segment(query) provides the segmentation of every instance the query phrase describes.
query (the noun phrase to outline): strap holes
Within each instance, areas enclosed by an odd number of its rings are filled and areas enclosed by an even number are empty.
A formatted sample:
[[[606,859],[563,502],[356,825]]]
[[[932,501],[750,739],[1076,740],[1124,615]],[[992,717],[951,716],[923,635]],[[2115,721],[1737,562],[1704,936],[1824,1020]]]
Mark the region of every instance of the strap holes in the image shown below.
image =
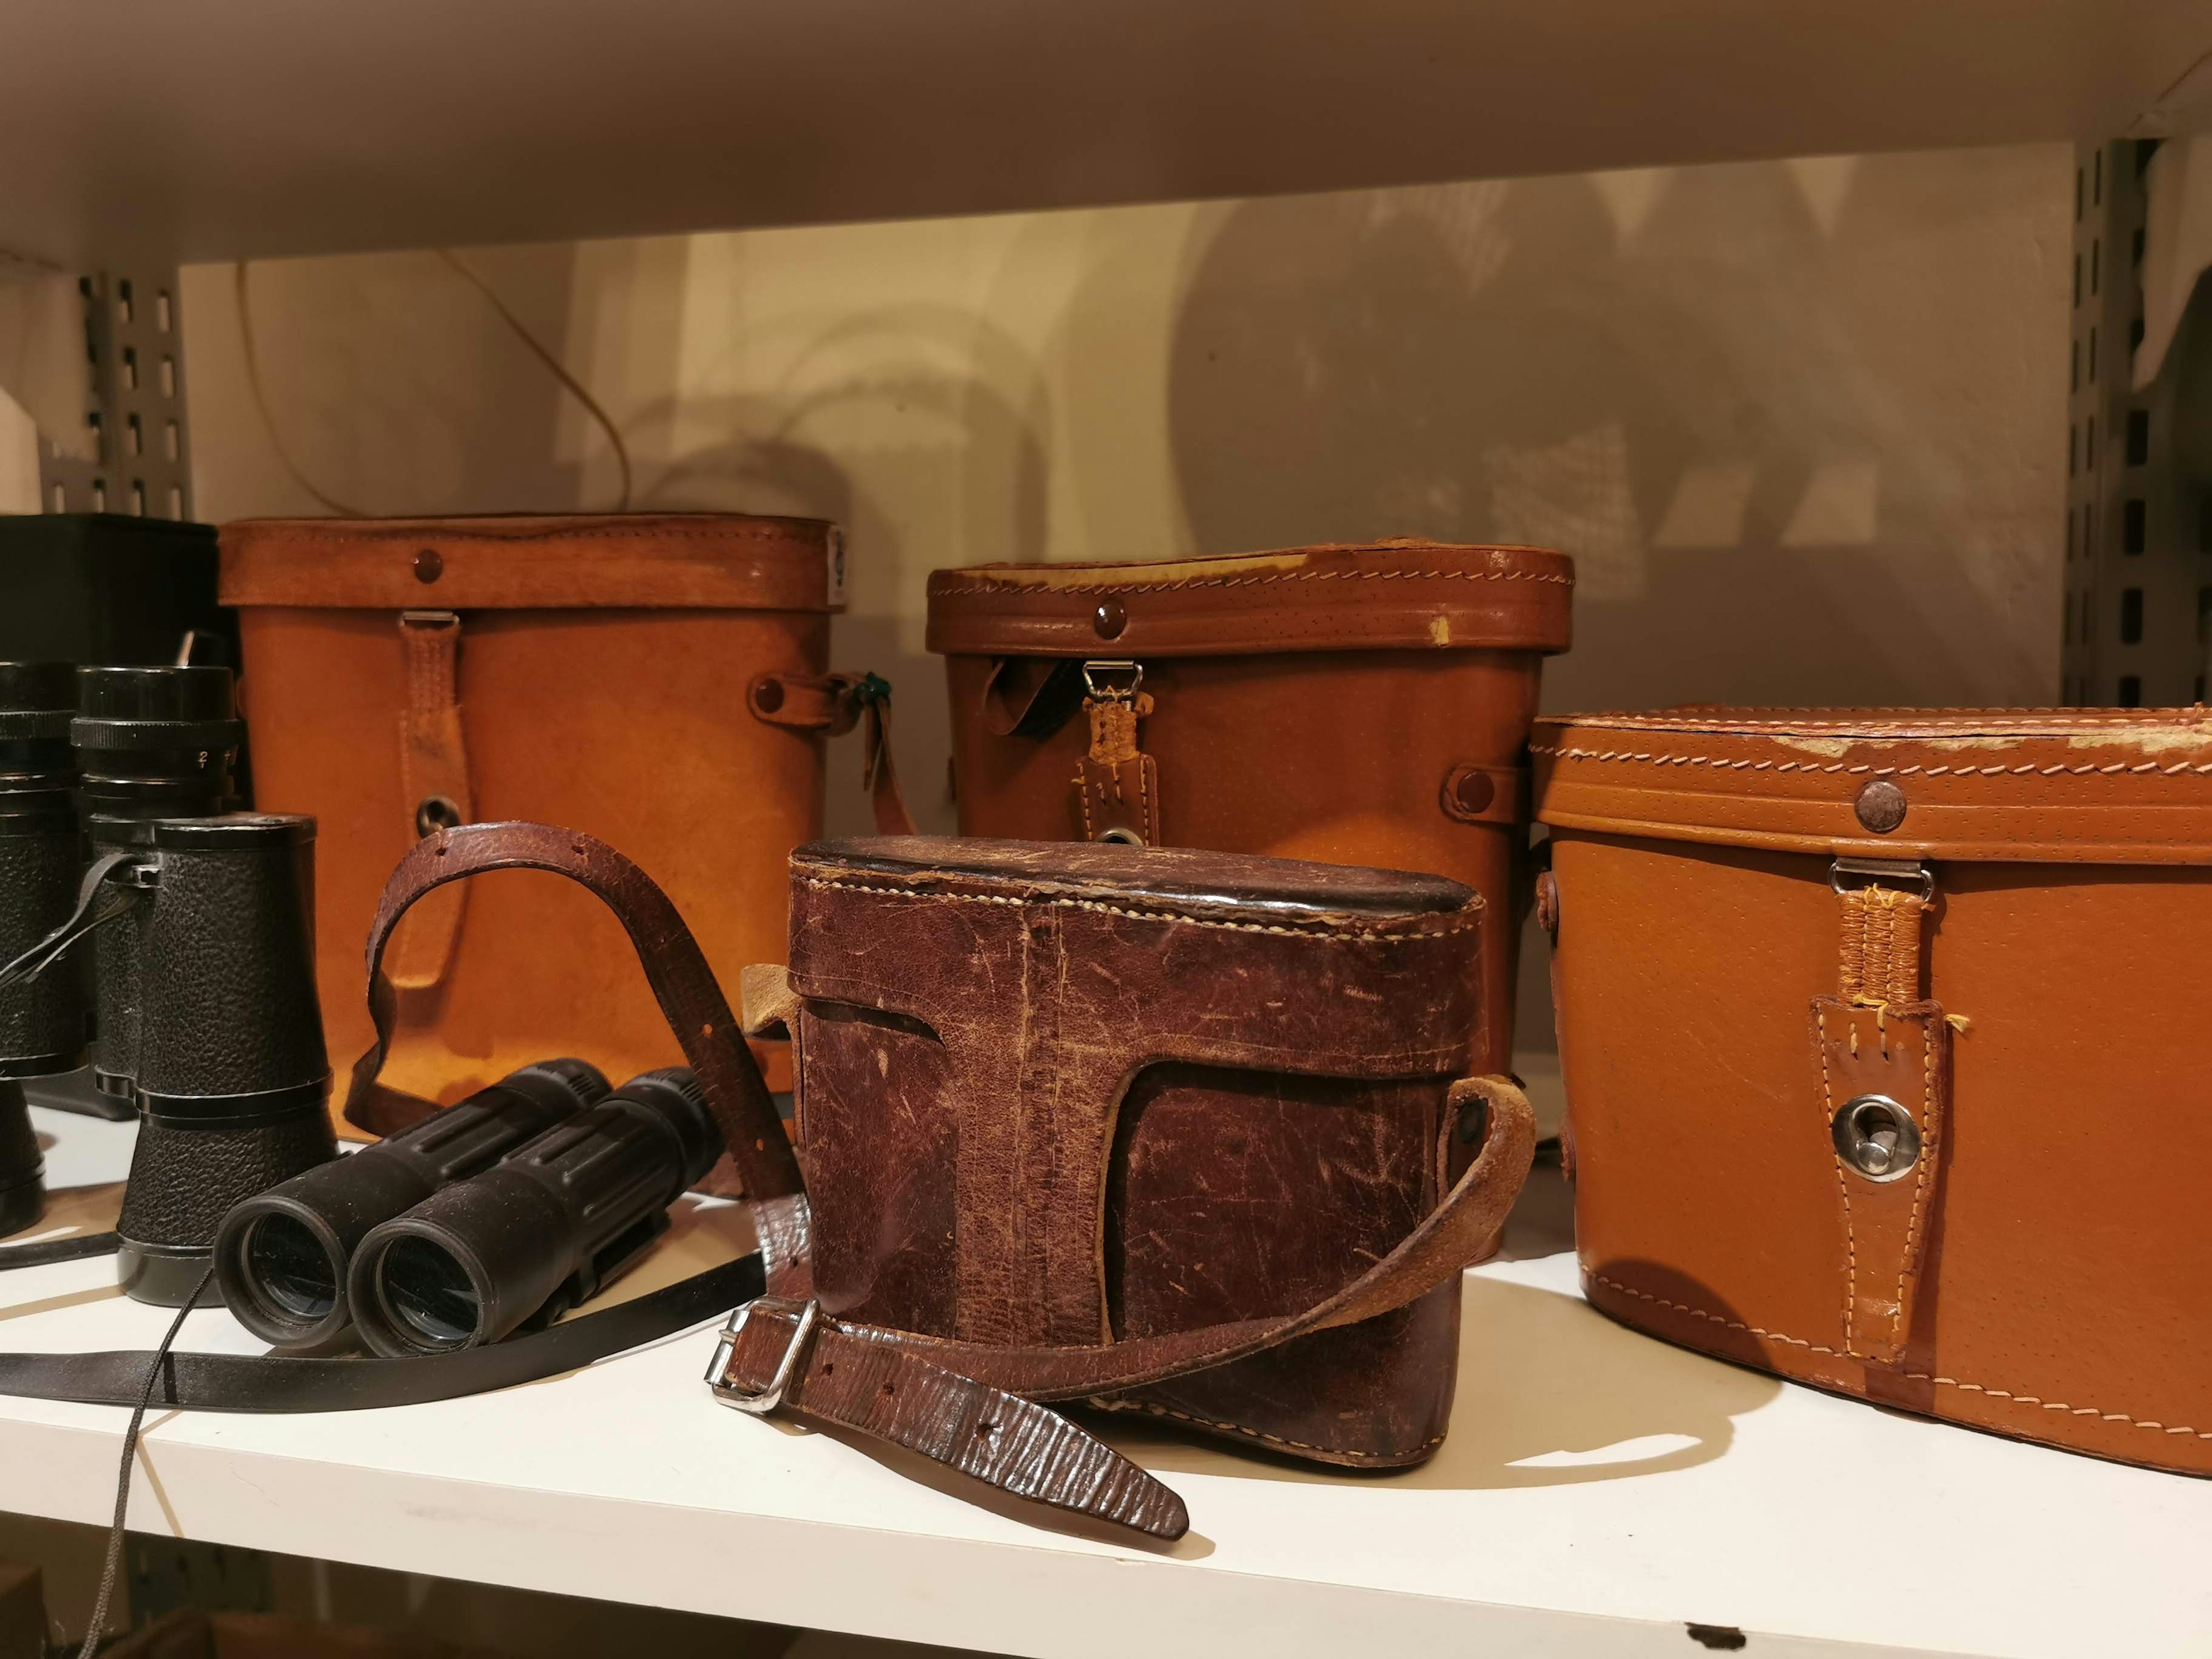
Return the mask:
[[[997,1431],[998,1425],[992,1422],[983,1422],[977,1425],[975,1432],[979,1437],[988,1437]]]

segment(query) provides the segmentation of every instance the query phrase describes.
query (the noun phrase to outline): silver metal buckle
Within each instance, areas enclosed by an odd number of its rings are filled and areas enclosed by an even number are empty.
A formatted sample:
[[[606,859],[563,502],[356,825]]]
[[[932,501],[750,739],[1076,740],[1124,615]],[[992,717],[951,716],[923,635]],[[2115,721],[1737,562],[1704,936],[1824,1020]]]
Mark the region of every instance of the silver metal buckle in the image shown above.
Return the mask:
[[[1131,659],[1092,659],[1083,662],[1082,672],[1087,694],[1095,702],[1134,702],[1145,678],[1142,664]]]
[[[1934,876],[1922,860],[1917,859],[1893,860],[1839,856],[1832,860],[1830,880],[1832,890],[1840,896],[1846,890],[1845,877],[1858,877],[1867,884],[1887,884],[1907,887],[1917,885],[1922,901],[1931,901],[1935,888]]]
[[[819,1301],[763,1296],[734,1310],[720,1337],[715,1354],[705,1379],[721,1403],[753,1414],[766,1415],[780,1407],[808,1351],[821,1314]],[[754,1310],[798,1315],[796,1328],[769,1384],[757,1393],[739,1388],[726,1380],[737,1340]]]

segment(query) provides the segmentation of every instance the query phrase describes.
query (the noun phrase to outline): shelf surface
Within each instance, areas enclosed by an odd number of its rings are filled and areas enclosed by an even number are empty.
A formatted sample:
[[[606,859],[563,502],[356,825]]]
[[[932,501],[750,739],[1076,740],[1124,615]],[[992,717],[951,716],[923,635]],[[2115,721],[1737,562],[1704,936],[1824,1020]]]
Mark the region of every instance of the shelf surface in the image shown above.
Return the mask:
[[[572,0],[304,7],[281,0],[209,0],[191,6],[13,6],[0,33],[0,250],[61,263],[230,258],[653,233],[1258,194],[1646,165],[2120,136],[2202,87],[2212,20],[2198,0],[1865,0],[1855,5],[1745,0],[1549,0],[1542,5],[1481,0],[1069,0],[1043,6],[967,0],[899,7],[855,0],[611,5]]]
[[[1516,1216],[1504,1258],[1468,1274],[1461,1382],[1449,1439],[1428,1468],[1380,1480],[1322,1474],[1112,1422],[1105,1431],[1186,1496],[1194,1534],[1162,1553],[1050,1531],[1013,1508],[982,1508],[837,1440],[723,1409],[699,1381],[713,1342],[697,1331],[540,1384],[432,1406],[313,1417],[151,1413],[131,1497],[133,1528],[508,1585],[1020,1655],[1171,1658],[1246,1650],[1329,1659],[1346,1654],[1694,1655],[1686,1623],[1741,1628],[1754,1654],[2161,1655],[2212,1647],[2212,1483],[2113,1465],[1889,1413],[1680,1352],[1613,1325],[1580,1300],[1565,1234],[1565,1188],[1543,1170]],[[126,1413],[118,1408],[0,1399],[0,1509],[105,1525]],[[0,1346],[62,1352],[151,1345],[172,1316],[121,1299],[104,1259],[0,1276]],[[58,1220],[105,1225],[132,1129],[39,1109]],[[742,1245],[732,1206],[692,1211],[648,1271],[658,1283]],[[193,1314],[182,1347],[257,1352],[224,1311]]]

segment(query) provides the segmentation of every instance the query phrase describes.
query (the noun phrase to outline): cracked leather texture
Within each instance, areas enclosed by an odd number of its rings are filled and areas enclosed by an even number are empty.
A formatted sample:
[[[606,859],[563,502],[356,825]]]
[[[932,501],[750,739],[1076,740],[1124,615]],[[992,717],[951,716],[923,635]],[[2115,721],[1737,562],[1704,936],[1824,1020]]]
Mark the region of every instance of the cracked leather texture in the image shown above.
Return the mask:
[[[40,941],[67,919],[73,909],[82,860],[78,836],[71,827],[57,833],[0,836],[0,962],[9,961]],[[82,1049],[86,1040],[86,1009],[82,981],[75,959],[67,959],[33,978],[0,991],[0,1059],[72,1054]]]
[[[1326,1300],[1399,1244],[1439,1202],[1446,1090],[1468,1068],[1479,1000],[1480,899],[1443,878],[1220,854],[919,839],[815,844],[793,855],[792,981],[800,998],[800,1145],[815,1214],[814,1288],[836,1316],[969,1343],[1082,1348],[1297,1312]],[[1420,1461],[1441,1441],[1451,1398],[1459,1298],[1449,1282],[1404,1307],[1120,1397],[1115,1403],[1310,1458],[1377,1466]]]

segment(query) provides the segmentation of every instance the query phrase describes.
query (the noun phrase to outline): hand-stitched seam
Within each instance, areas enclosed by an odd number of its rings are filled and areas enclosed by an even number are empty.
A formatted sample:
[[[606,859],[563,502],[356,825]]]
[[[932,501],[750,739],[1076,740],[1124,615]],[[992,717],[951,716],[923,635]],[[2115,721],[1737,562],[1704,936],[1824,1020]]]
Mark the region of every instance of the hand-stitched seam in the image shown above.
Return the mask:
[[[1843,1306],[1845,1348],[1855,1354],[1856,1248],[1850,1196],[1841,1156],[1831,1150],[1846,1227],[1847,1275]],[[1822,1129],[1825,1136],[1830,1129],[1834,1115],[1824,1006],[1815,1003],[1816,1025],[1820,1058],[1823,1101]],[[1847,1026],[1856,1039],[1856,1024],[1846,1013]]]
[[[1074,780],[1082,811],[1084,834],[1086,842],[1096,838],[1092,826],[1090,799],[1090,784],[1085,770],[1080,768]],[[858,889],[876,891],[897,890],[878,888]],[[847,882],[834,884],[850,886],[855,885]]]
[[[1521,570],[1445,571],[1321,570],[1269,573],[1245,576],[1189,578],[1170,582],[1110,582],[1075,585],[979,581],[959,586],[931,586],[929,598],[986,595],[1006,597],[1036,595],[1164,592],[1194,588],[1237,587],[1292,581],[1394,580],[1455,580],[1481,581],[1532,581],[1572,587],[1575,578],[1568,574]]]
[[[1114,1400],[1093,1395],[1085,1403],[1097,1409],[1117,1412],[1135,1412],[1170,1418],[1202,1427],[1237,1434],[1273,1444],[1364,1462],[1399,1459],[1406,1454],[1379,1454],[1343,1451],[1338,1449],[1272,1435],[1237,1424],[1206,1419],[1148,1401]],[[1424,1451],[1441,1444],[1446,1435],[1443,1431],[1410,1450]]]
[[[1725,769],[1895,777],[1913,776],[2028,776],[2154,775],[2167,776],[2212,775],[2212,762],[2200,763],[2178,763],[2169,767],[2155,763],[2035,766],[2032,763],[2011,766],[1964,767],[1883,766],[1741,758],[1730,759],[1705,756],[1591,750],[1531,744],[1530,754],[1547,757],[1605,762],[1640,762],[1660,765],[1705,766]],[[1866,742],[1911,741],[1915,739],[1873,737]]]
[[[831,878],[805,877],[809,888],[830,888],[909,898],[1016,906],[1038,905],[1081,909],[1147,921],[1178,921],[1200,927],[1295,937],[1351,939],[1362,942],[1406,942],[1443,938],[1480,926],[1481,907],[1472,904],[1460,921],[1431,929],[1391,933],[1321,925],[1304,927],[1229,921],[1169,910],[1139,909],[1097,902],[1057,897],[1030,897],[933,891],[859,883]]]
[[[2212,1441],[2212,1430],[2198,1431],[2189,1425],[2170,1425],[2123,1413],[2106,1412],[2094,1407],[2077,1407],[1942,1376],[1914,1371],[1895,1373],[1905,1378],[1980,1394],[1985,1397],[2077,1416],[2094,1416],[2106,1422],[2124,1422],[2142,1429]],[[1811,1352],[1840,1358],[1857,1358],[1802,1339],[1768,1330],[1686,1304],[1668,1300],[1592,1271],[1589,1276],[1594,1281],[1654,1305],[1770,1340],[1799,1346]]]
[[[1938,1151],[1938,1135],[1935,1092],[1935,1053],[1933,1031],[1926,1024],[1917,1024],[1923,1052],[1922,1109],[1918,1122],[1923,1144],[1915,1173],[1913,1197],[1899,1267],[1892,1324],[1893,1340],[1901,1345],[1905,1338],[1905,1285],[1915,1257],[1923,1202]]]

